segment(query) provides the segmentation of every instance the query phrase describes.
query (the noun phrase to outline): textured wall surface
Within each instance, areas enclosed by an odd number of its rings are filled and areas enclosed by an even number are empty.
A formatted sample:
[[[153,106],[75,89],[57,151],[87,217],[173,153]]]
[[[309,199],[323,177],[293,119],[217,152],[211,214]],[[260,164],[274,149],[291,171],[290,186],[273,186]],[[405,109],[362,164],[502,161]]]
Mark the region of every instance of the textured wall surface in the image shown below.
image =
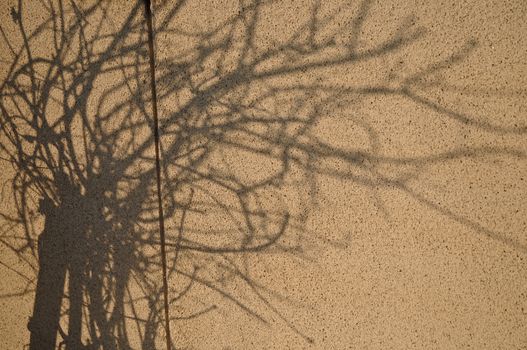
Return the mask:
[[[167,257],[172,339],[176,348],[214,349],[527,349],[527,4],[523,1],[455,0],[435,1],[266,1],[155,1],[154,12],[156,70],[161,141],[163,207],[167,229]],[[63,257],[67,270],[57,344],[79,324],[81,335],[75,340],[99,349],[162,349],[165,342],[152,118],[152,106],[147,35],[143,2],[128,1],[5,1],[0,11],[1,104],[0,161],[2,172],[0,231],[0,345],[6,349],[20,349],[29,343],[28,321],[34,310],[40,256]],[[37,244],[52,239],[60,244]],[[75,321],[77,306],[82,317]]]

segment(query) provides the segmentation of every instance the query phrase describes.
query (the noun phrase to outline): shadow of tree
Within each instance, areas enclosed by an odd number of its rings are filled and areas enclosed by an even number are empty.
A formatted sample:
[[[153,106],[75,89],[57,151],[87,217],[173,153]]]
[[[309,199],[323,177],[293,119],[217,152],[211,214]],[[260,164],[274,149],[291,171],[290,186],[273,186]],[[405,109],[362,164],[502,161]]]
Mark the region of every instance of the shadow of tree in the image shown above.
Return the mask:
[[[167,230],[168,265],[170,305],[173,311],[185,304],[190,314],[172,313],[174,322],[190,319],[218,309],[217,304],[192,301],[193,292],[207,301],[218,299],[229,301],[259,322],[269,322],[256,305],[264,306],[307,342],[314,342],[283,315],[273,301],[288,299],[253,278],[251,264],[265,254],[281,254],[308,260],[309,243],[318,239],[306,226],[307,218],[319,209],[318,186],[324,177],[339,178],[369,188],[398,188],[419,202],[489,238],[526,252],[525,245],[437,203],[411,186],[429,166],[463,158],[485,161],[489,157],[507,157],[517,161],[526,161],[522,150],[495,147],[457,148],[424,156],[394,157],[383,154],[378,144],[378,136],[365,119],[343,116],[368,135],[368,146],[341,147],[319,137],[317,131],[322,119],[341,118],[342,111],[371,96],[399,98],[465,126],[499,135],[524,135],[527,127],[508,127],[483,121],[434,101],[421,92],[430,77],[464,60],[477,44],[471,40],[447,57],[399,78],[389,75],[366,84],[342,85],[333,76],[405,49],[425,37],[425,30],[415,25],[412,17],[404,19],[388,39],[368,47],[360,41],[363,28],[370,15],[371,1],[365,0],[356,11],[321,13],[321,2],[313,1],[310,19],[280,41],[265,42],[261,35],[262,12],[274,1],[240,1],[237,12],[207,28],[188,31],[173,24],[187,5],[187,1],[168,1],[156,6],[156,37],[181,42],[179,47],[157,47],[175,51],[160,54],[156,65],[161,124],[162,189]],[[26,24],[25,1],[10,10],[20,39],[5,40],[13,56],[0,90],[2,160],[16,170],[2,193],[3,202],[13,203],[1,215],[4,229],[0,240],[25,263],[27,287],[17,295],[35,293],[34,312],[28,326],[31,332],[31,348],[53,349],[57,341],[71,349],[155,349],[162,333],[159,239],[155,181],[146,30],[142,0],[121,7],[117,17],[111,2],[52,1],[39,3],[42,20]],[[334,26],[347,13],[349,26]]]

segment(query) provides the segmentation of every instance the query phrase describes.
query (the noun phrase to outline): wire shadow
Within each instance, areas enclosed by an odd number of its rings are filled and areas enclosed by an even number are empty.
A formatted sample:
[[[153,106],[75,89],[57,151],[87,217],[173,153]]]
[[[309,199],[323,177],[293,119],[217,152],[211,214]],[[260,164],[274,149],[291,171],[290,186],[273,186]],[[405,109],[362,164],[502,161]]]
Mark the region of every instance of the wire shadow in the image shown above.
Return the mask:
[[[394,55],[425,37],[425,29],[413,25],[409,16],[387,40],[366,48],[361,42],[362,29],[370,18],[371,1],[362,1],[355,15],[349,15],[349,25],[334,29],[339,13],[322,14],[320,2],[314,0],[310,19],[282,42],[266,46],[258,41],[262,11],[275,1],[240,2],[239,11],[212,27],[190,32],[172,25],[186,6],[186,1],[167,2],[157,7],[156,36],[182,38],[189,44],[159,59],[157,81],[161,111],[164,209],[168,226],[169,268],[171,307],[187,305],[191,312],[174,316],[176,323],[219,310],[219,302],[203,303],[199,300],[226,300],[263,324],[268,324],[267,312],[277,317],[306,342],[314,342],[291,322],[274,302],[288,299],[254,278],[251,263],[269,254],[289,255],[296,259],[308,259],[308,242],[318,238],[306,226],[307,217],[320,205],[316,197],[321,178],[330,176],[373,189],[393,186],[409,194],[417,201],[491,238],[526,253],[526,246],[439,205],[410,186],[430,166],[461,158],[505,157],[525,162],[525,153],[509,148],[463,148],[421,157],[385,157],[378,147],[378,136],[367,122],[349,116],[349,120],[367,133],[371,146],[368,150],[339,147],[322,140],[315,131],[320,119],[370,96],[398,97],[466,126],[499,135],[526,134],[526,126],[510,128],[486,122],[444,106],[419,93],[425,78],[463,61],[477,44],[471,41],[445,59],[425,67],[393,84],[388,77],[372,84],[343,87],[322,71],[363,64]],[[6,183],[1,197],[15,206],[4,210],[1,242],[25,263],[27,287],[17,295],[35,293],[35,308],[29,323],[31,349],[54,349],[57,343],[69,349],[156,349],[162,330],[159,241],[157,226],[153,146],[146,35],[142,0],[131,4],[125,13],[115,16],[110,2],[42,1],[42,22],[29,26],[23,13],[28,3],[21,1],[10,12],[20,40],[8,39],[9,31],[1,30],[13,58],[0,88],[2,160],[17,171]],[[389,177],[378,169],[388,165],[396,169]],[[286,194],[294,193],[300,200],[292,203]],[[42,41],[50,45],[43,51]]]

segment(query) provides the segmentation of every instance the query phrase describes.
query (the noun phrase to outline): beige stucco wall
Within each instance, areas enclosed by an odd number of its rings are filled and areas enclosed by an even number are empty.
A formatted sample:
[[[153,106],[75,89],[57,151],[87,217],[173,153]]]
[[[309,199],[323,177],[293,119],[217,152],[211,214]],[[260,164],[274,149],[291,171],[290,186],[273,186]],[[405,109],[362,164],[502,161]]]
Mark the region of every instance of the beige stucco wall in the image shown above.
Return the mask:
[[[308,115],[316,107],[318,120],[309,133],[331,149],[306,148],[306,153],[321,152],[315,185],[305,179],[300,168],[291,167],[282,187],[263,192],[262,211],[287,210],[292,218],[291,236],[283,236],[286,249],[252,254],[240,261],[254,282],[265,288],[266,303],[238,280],[224,287],[266,321],[262,322],[225,297],[202,286],[195,289],[170,310],[181,317],[213,305],[215,309],[196,318],[172,321],[175,345],[196,349],[521,349],[527,348],[527,160],[526,115],[527,5],[522,1],[443,1],[372,1],[361,28],[357,52],[365,52],[394,36],[400,23],[408,23],[403,33],[422,33],[415,41],[388,54],[358,62],[347,62],[275,75],[248,84],[248,92],[230,91],[223,96],[244,102],[272,87],[316,83],[345,91],[328,102],[319,91],[297,111],[293,108],[295,96],[284,93],[272,101],[264,100],[259,108],[281,115],[289,113]],[[171,21],[167,31],[158,35],[156,51],[161,75],[174,68],[173,79],[159,81],[161,121],[166,121],[191,98],[185,88],[170,90],[183,66],[162,66],[168,62],[195,62],[201,43],[192,33],[203,33],[240,12],[238,1],[187,1]],[[0,342],[5,349],[17,349],[28,343],[27,318],[31,315],[32,293],[16,296],[27,282],[10,267],[33,280],[36,275],[6,247],[1,247],[1,302]],[[282,44],[311,19],[315,2],[286,0],[264,4],[256,22],[251,56]],[[310,61],[339,57],[355,36],[352,29],[359,12],[359,4],[333,0],[320,2],[317,14],[320,27],[315,35],[320,42],[336,33],[335,46],[298,62],[308,65]],[[275,172],[276,159],[224,146],[211,156],[206,168],[233,173],[249,182]],[[204,212],[189,213],[186,226],[194,239],[192,228],[231,228],[231,219],[211,211],[207,193],[196,189],[192,202]],[[17,4],[6,1],[1,10],[2,29],[13,48],[22,44],[9,10]],[[109,19],[102,32],[118,28],[132,6],[126,1],[115,1],[108,7]],[[398,90],[406,80],[417,98],[400,93],[356,91],[372,85]],[[123,78],[109,74],[96,80],[94,99]],[[203,269],[218,267],[198,254],[181,261],[185,269],[197,264]],[[1,39],[2,79],[7,75],[11,58],[5,39]],[[38,1],[26,3],[27,23],[39,23]],[[241,54],[234,42],[226,48],[225,72]],[[358,166],[344,157],[358,151],[373,155]],[[264,72],[296,62],[277,59],[258,67]],[[236,199],[211,185],[210,191],[229,205],[237,205]],[[157,26],[172,7],[170,1],[155,10]],[[108,98],[105,109],[130,97],[124,92]],[[169,279],[174,295],[186,281],[179,275]],[[204,75],[219,60],[213,56],[203,62]],[[8,164],[2,161],[3,179],[14,176]],[[257,141],[238,141],[247,136],[234,132],[229,137],[244,145]],[[241,42],[245,34],[234,25],[234,40]],[[167,226],[177,232],[180,213]],[[205,86],[216,82],[200,76],[195,80]],[[2,210],[9,212],[10,202],[2,198]],[[313,139],[300,139],[299,145],[313,145]],[[213,34],[202,46],[214,44]],[[146,127],[137,142],[149,135]],[[206,236],[205,242],[224,244]],[[139,75],[148,78],[146,65]],[[46,45],[35,49],[45,55]],[[362,182],[363,176],[378,182]],[[162,136],[167,145],[171,136]],[[295,134],[288,130],[283,138]]]

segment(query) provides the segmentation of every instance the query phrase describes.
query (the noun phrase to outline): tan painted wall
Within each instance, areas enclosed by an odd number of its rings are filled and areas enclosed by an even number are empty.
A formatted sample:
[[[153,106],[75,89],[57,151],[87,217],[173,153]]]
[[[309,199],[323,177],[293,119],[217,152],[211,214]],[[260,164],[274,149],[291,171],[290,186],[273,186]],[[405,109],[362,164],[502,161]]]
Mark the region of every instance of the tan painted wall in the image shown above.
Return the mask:
[[[175,11],[175,0],[155,7],[157,70],[165,166],[164,193],[175,195],[166,199],[169,242],[177,242],[184,212],[183,241],[189,249],[170,249],[169,259],[177,259],[177,270],[170,275],[170,294],[174,298],[193,280],[191,289],[171,306],[173,339],[177,346],[195,349],[525,349],[527,346],[527,5],[523,1],[266,1],[260,8],[237,1],[188,1]],[[100,163],[117,164],[145,144],[123,175],[153,174],[153,147],[145,115],[150,115],[145,25],[141,24],[142,7],[111,54],[102,56],[122,27],[134,4],[123,1],[102,2],[107,18],[100,9],[86,15],[86,36],[100,38],[92,49],[103,65],[89,90],[85,124],[96,128],[96,119],[108,116],[99,130],[109,133],[124,130],[104,145],[114,143],[114,149],[104,149],[110,157]],[[145,191],[140,219],[135,216],[123,239],[149,259],[135,262],[127,298],[149,294],[135,281],[146,275],[160,292],[160,270],[146,267],[159,261],[153,176],[143,182],[117,179],[118,188],[102,193],[115,199],[124,213],[111,213],[104,219],[118,232],[137,204],[126,196],[137,188]],[[29,333],[25,327],[31,314],[37,258],[27,249],[17,255],[4,244],[1,249],[1,327],[3,349],[17,349],[28,343]],[[7,0],[0,17],[5,38],[1,40],[2,82],[12,77],[10,45],[16,53],[24,43]],[[30,42],[33,56],[54,59],[51,22]],[[23,24],[33,30],[50,16],[38,1],[24,3]],[[7,244],[22,245],[23,226],[2,223],[2,238]],[[267,249],[242,253],[208,254],[190,248],[249,248],[272,241]],[[144,321],[126,320],[132,348],[141,348],[137,334],[144,334]],[[46,114],[50,118],[64,113],[59,86],[51,94],[58,102],[48,102]],[[79,163],[86,164],[86,153],[82,153],[82,123],[72,127]],[[129,317],[133,306],[141,319],[147,316],[151,308],[145,300],[129,303],[124,312]],[[3,186],[2,213],[15,214],[9,186]],[[1,119],[17,114],[4,85],[1,94],[7,109]],[[5,182],[15,177],[9,162],[1,160]],[[42,219],[34,215],[33,240],[42,230]],[[76,45],[60,59],[73,65]],[[68,84],[95,60],[63,79]],[[157,347],[164,348],[162,327],[158,328]],[[65,3],[66,15],[75,18],[72,6]],[[95,173],[110,171],[95,161]],[[87,11],[91,4],[78,2],[79,11]],[[205,149],[206,159],[197,162],[197,154]],[[251,190],[250,186],[270,178],[269,182]],[[275,243],[272,236],[286,227]],[[198,317],[186,318],[199,311],[208,311]]]

